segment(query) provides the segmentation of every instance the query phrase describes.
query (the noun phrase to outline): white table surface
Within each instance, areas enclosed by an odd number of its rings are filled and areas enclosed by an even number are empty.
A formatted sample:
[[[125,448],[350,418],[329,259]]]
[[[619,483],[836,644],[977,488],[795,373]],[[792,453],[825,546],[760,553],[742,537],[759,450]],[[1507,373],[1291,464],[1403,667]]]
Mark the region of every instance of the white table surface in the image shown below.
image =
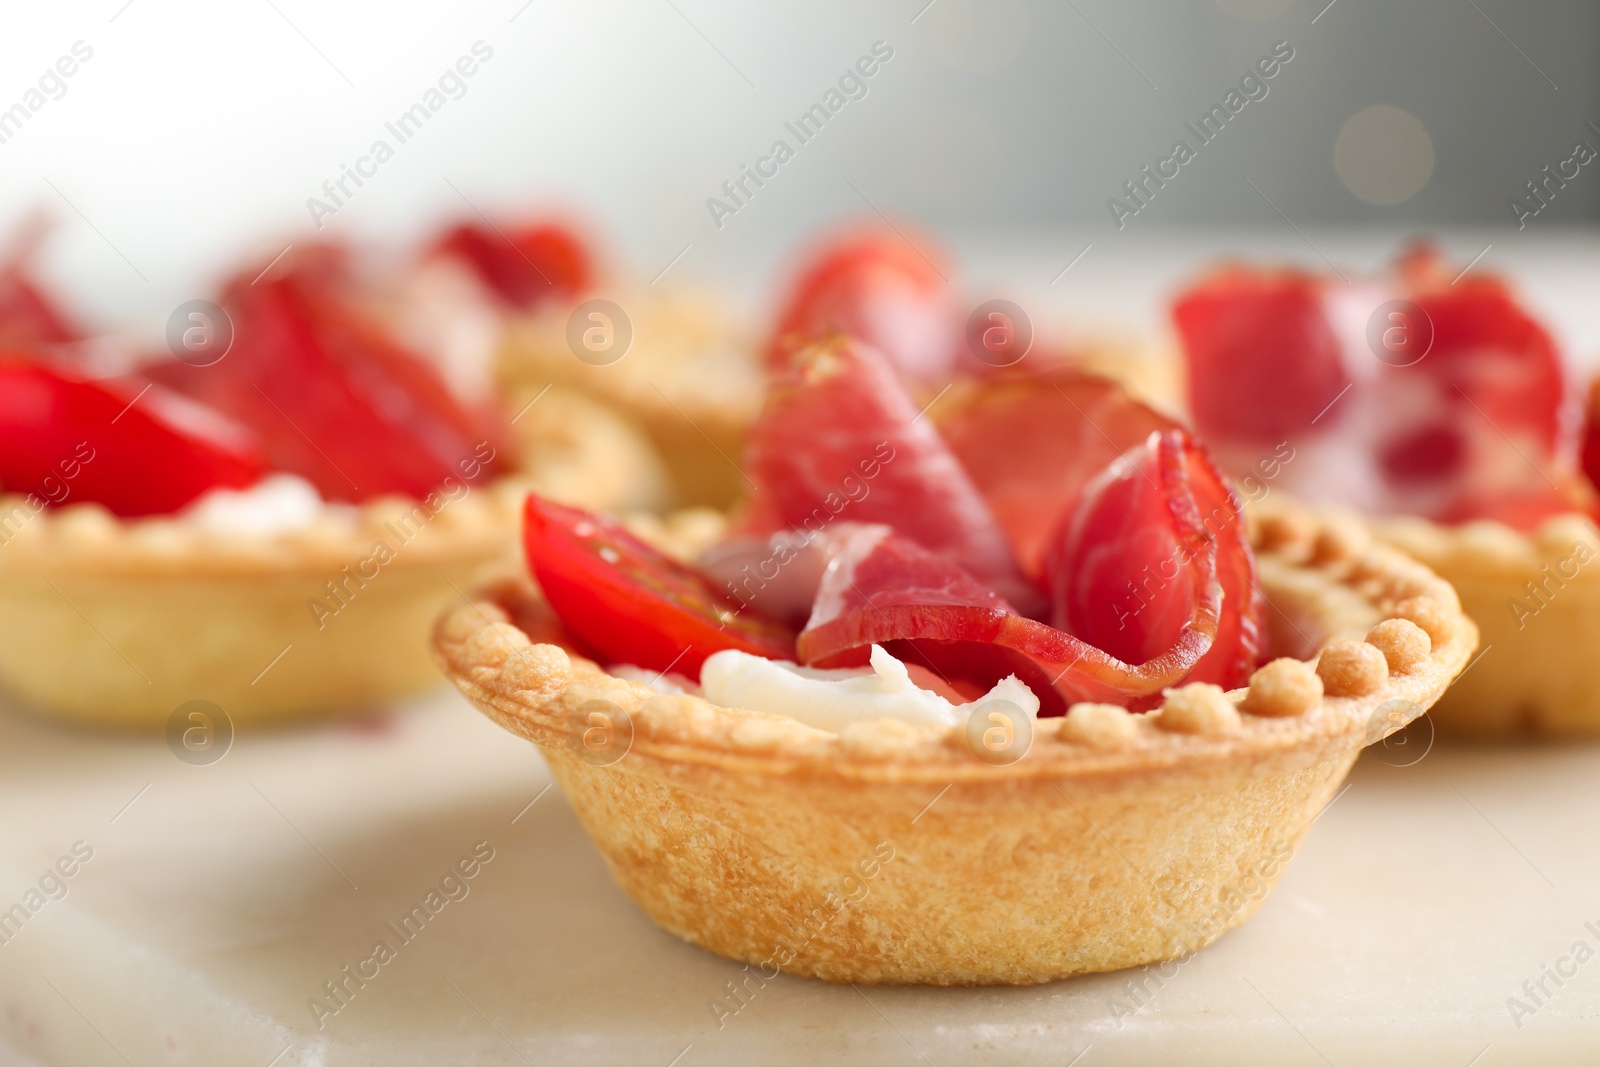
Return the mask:
[[[1142,1008],[1124,993],[1131,971],[1024,989],[849,988],[782,976],[719,1029],[707,1004],[737,967],[660,932],[614,887],[560,795],[532,746],[501,731],[447,691],[391,720],[240,737],[222,761],[203,767],[179,762],[161,740],[109,739],[0,714],[0,901],[12,902],[79,839],[95,848],[62,900],[48,904],[0,951],[0,1028],[17,1050],[47,1064],[248,1064],[627,1063],[660,1064],[809,1063],[830,1055],[861,1063],[1130,1063],[1465,1064],[1592,1063],[1600,1054],[1600,962],[1589,962],[1518,1028],[1505,1003],[1581,939],[1600,949],[1600,841],[1600,747],[1432,750],[1408,767],[1422,747],[1365,755],[1345,792],[1317,823],[1258,916],[1151,988]],[[384,929],[478,841],[489,841],[496,856],[395,959],[319,1030],[305,1001],[386,933]]]

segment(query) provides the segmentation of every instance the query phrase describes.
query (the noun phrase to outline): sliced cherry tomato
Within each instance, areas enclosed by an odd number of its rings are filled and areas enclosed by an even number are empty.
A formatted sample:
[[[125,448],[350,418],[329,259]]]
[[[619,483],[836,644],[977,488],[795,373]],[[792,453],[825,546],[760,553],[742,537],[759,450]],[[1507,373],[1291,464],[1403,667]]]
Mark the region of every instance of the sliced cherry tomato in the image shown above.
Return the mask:
[[[481,281],[512,307],[528,310],[549,299],[571,299],[589,288],[593,281],[592,257],[583,241],[567,227],[552,222],[510,227],[503,229],[470,223],[452,227],[435,243],[435,253],[459,257],[474,269]]]
[[[84,380],[24,356],[0,354],[0,484],[9,490],[32,493],[48,503],[96,502],[123,517],[173,513],[212,488],[247,488],[259,479],[267,469],[253,435],[210,409],[153,384],[141,395],[137,387]]]
[[[836,521],[888,524],[933,551],[945,554],[979,579],[1019,600],[1038,600],[1019,571],[1002,532],[977,489],[928,419],[923,418],[896,375],[880,355],[860,342],[842,337],[810,346],[795,355],[787,373],[772,384],[763,411],[748,433],[746,463],[759,489],[749,517],[776,517],[782,528],[818,532]]]
[[[530,495],[525,508],[524,544],[531,571],[564,627],[606,662],[633,665],[656,671],[672,670],[696,679],[706,657],[719,650],[734,649],[773,659],[794,658],[794,632],[731,598],[696,570],[675,561],[642,542],[610,519]]]
[[[962,347],[961,323],[942,256],[921,250],[935,247],[925,239],[913,244],[896,232],[873,230],[851,232],[827,245],[809,258],[784,306],[768,351],[771,364],[782,371],[794,349],[838,333],[853,337],[880,351],[898,373],[915,381],[932,382],[949,372]]]
[[[228,289],[225,300],[234,325],[234,345],[220,361],[210,366],[169,368],[168,379],[250,426],[261,437],[273,466],[309,479],[327,500],[360,501],[390,493],[422,498],[450,478],[463,482],[481,480],[510,468],[509,432],[503,415],[488,406],[468,406],[454,397],[433,367],[422,357],[402,346],[383,324],[357,305],[349,285],[325,255],[315,255],[274,275],[257,279],[248,271]]]
[[[1067,369],[1055,369],[1044,375],[1013,373],[959,384],[928,411],[942,435],[984,497],[1006,535],[1026,575],[1040,581],[1048,542],[1086,483],[1126,450],[1142,444],[1153,431],[1175,429],[1177,423],[1132,398],[1114,381]]]
[[[1325,408],[1328,413],[1319,422],[1341,420],[1345,409],[1328,407],[1350,383],[1341,358],[1341,344],[1325,311],[1326,284],[1314,276],[1294,270],[1262,271],[1229,266],[1216,271],[1180,295],[1172,311],[1186,360],[1190,408],[1196,430],[1207,441],[1262,447],[1305,435]]]
[[[1041,715],[1061,715],[1073,701],[1107,701],[1142,709],[1159,702],[1161,688],[1179,683],[1211,647],[1217,629],[1220,594],[1205,597],[1194,619],[1172,645],[1140,664],[1130,665],[1068,633],[1016,613],[1006,601],[947,558],[931,553],[902,535],[877,527],[865,527],[831,564],[823,579],[813,617],[796,646],[802,662],[819,667],[859,666],[867,662],[871,644],[881,644],[901,659],[926,665],[957,688],[980,692],[1013,673],[1041,699]]]

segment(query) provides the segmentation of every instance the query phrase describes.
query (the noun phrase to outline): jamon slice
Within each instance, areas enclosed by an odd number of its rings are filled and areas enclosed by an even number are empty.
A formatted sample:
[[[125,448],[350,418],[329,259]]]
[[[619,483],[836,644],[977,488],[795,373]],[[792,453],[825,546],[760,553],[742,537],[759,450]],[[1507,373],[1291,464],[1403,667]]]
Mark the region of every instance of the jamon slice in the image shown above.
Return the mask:
[[[448,477],[473,482],[507,469],[511,459],[504,416],[488,406],[469,407],[454,397],[432,366],[399,343],[385,325],[359,307],[331,257],[315,254],[279,274],[250,282],[256,273],[247,270],[227,291],[226,302],[237,338],[227,356],[213,366],[179,369],[185,389],[250,426],[261,437],[273,467],[306,477],[329,500],[360,501],[393,492],[421,499]]]
[[[82,339],[82,333],[33,280],[20,264],[0,265],[0,349],[13,351],[69,343]]]
[[[433,253],[457,257],[473,268],[479,279],[503,301],[521,310],[528,310],[547,300],[573,298],[589,288],[593,279],[591,256],[583,241],[567,227],[556,223],[539,223],[495,229],[485,225],[461,224],[448,230],[435,244]]]
[[[23,221],[17,230],[8,235],[5,248],[0,251],[0,352],[41,354],[38,349],[80,341],[85,332],[51,297],[35,276],[32,265],[51,228],[46,216],[35,214]]]
[[[1229,480],[1203,445],[1189,437],[1185,439],[1185,458],[1189,484],[1203,528],[1217,546],[1216,570],[1224,598],[1216,643],[1186,681],[1209,682],[1228,690],[1243,686],[1265,657],[1265,598],[1258,583],[1256,564],[1243,512],[1243,505]]]
[[[1001,526],[1025,574],[1039,582],[1048,541],[1086,484],[1126,450],[1142,444],[1152,432],[1176,429],[1177,423],[1132,398],[1115,381],[1067,369],[1057,369],[1041,375],[1011,373],[958,385],[929,412],[941,434],[983,496]]]
[[[1188,365],[1189,402],[1196,432],[1208,441],[1266,447],[1307,433],[1315,419],[1350,382],[1341,359],[1341,343],[1327,315],[1325,282],[1315,276],[1295,270],[1260,271],[1230,266],[1218,269],[1182,294],[1174,305],[1174,319]],[[1325,418],[1335,420],[1344,417],[1337,405]]]
[[[1240,469],[1275,441],[1290,442],[1308,458],[1290,470],[1282,487],[1312,497],[1383,513],[1413,513],[1448,522],[1491,517],[1521,524],[1560,507],[1561,492],[1529,484],[1559,477],[1563,394],[1560,360],[1551,336],[1522,307],[1502,280],[1474,272],[1461,276],[1429,246],[1409,249],[1385,286],[1359,290],[1294,272],[1221,270],[1180,297],[1174,313],[1189,365],[1190,399],[1199,433]],[[1417,350],[1398,352],[1386,341],[1392,332]]]
[[[893,231],[868,230],[847,234],[814,255],[800,275],[782,311],[769,350],[769,361],[781,371],[794,349],[839,333],[857,339],[881,352],[895,370],[910,380],[931,383],[948,373],[962,345],[960,318],[947,278],[949,273],[936,252],[932,261],[918,248],[933,248],[931,241],[921,240],[916,247]]]
[[[699,570],[740,603],[756,607],[765,615],[797,629],[802,628],[811,614],[824,571],[835,554],[861,526],[841,521],[816,534],[801,530],[787,530],[766,536],[734,535],[711,547],[696,561]]]
[[[1582,427],[1579,458],[1582,471],[1593,488],[1600,490],[1600,379],[1596,379],[1591,385],[1587,395]]]
[[[266,469],[253,435],[220,415],[184,397],[153,385],[140,396],[140,387],[89,381],[44,365],[28,357],[0,354],[0,486],[9,491],[31,493],[53,504],[95,502],[122,517],[173,513],[214,488],[243,488],[255,483]]]
[[[1214,644],[1184,681],[1205,681],[1231,688],[1243,685],[1259,662],[1262,638],[1261,619],[1264,603],[1256,587],[1254,561],[1245,533],[1240,503],[1203,448],[1181,431],[1151,434],[1147,442],[1113,463],[1084,492],[1053,540],[1046,564],[1055,625],[1127,662],[1143,662],[1175,644],[1207,598],[1220,597],[1220,617]]]
[[[1385,367],[1385,377],[1395,379],[1408,372],[1432,379],[1436,386],[1437,423],[1460,426],[1475,437],[1481,428],[1495,435],[1489,446],[1506,450],[1505,434],[1538,461],[1553,460],[1560,440],[1563,376],[1559,354],[1549,333],[1524,310],[1505,281],[1493,275],[1470,273],[1452,282],[1451,269],[1434,248],[1424,245],[1410,249],[1400,262],[1399,274],[1404,293],[1425,313],[1432,329],[1432,343],[1424,359],[1409,367]],[[1463,464],[1476,457],[1463,456]]]
[[[706,657],[718,650],[735,649],[768,658],[793,659],[794,631],[731,599],[702,574],[671,559],[642,542],[610,519],[530,495],[525,506],[524,544],[530,569],[565,629],[607,663],[629,664],[655,671],[672,670],[696,679]]]
[[[796,646],[802,663],[821,668],[865,665],[875,642],[908,662],[925,664],[956,686],[980,692],[1013,673],[1041,699],[1041,715],[1061,715],[1073,701],[1106,701],[1144,710],[1159,701],[1162,688],[1181,682],[1211,646],[1218,627],[1219,592],[1198,599],[1194,614],[1170,647],[1138,665],[1128,664],[1070,634],[1020,615],[1006,601],[947,558],[931,553],[904,536],[882,526],[861,528],[839,551],[824,576],[814,613]]]
[[[797,352],[786,374],[771,385],[764,409],[749,432],[746,459],[758,490],[749,514],[784,528],[818,532],[836,521],[888,524],[930,550],[943,555],[1005,595],[1026,601],[1033,598],[998,524],[973,483],[927,418],[921,416],[893,370],[878,354],[858,341],[838,337]],[[1024,611],[1037,604],[1018,603]]]

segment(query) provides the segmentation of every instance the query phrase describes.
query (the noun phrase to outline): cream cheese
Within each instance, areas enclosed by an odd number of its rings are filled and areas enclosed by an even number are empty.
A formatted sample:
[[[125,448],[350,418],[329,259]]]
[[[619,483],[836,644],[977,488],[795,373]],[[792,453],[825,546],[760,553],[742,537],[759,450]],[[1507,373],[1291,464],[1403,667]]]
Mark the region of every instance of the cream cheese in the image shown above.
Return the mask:
[[[1035,718],[1041,704],[1031,690],[1013,675],[1002,680],[985,696],[969,704],[955,704],[913,683],[905,665],[877,644],[871,650],[871,668],[830,670],[807,668],[793,663],[771,660],[734,650],[725,650],[708,657],[702,668],[701,687],[707,700],[720,705],[789,716],[819,729],[837,733],[852,722],[889,718],[916,724],[959,725],[966,722],[973,708],[988,700],[1007,700]]]
[[[185,513],[187,519],[210,531],[226,534],[266,536],[309,528],[327,513],[352,513],[352,508],[325,504],[314,486],[293,474],[272,474],[244,490],[213,489],[191,504]]]

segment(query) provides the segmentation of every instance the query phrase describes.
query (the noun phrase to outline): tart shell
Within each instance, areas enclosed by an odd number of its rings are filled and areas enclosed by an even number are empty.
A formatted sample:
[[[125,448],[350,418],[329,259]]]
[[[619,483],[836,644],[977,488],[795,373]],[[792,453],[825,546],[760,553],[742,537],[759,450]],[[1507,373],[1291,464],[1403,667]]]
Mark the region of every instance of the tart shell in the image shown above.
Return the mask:
[[[616,293],[611,301],[630,319],[631,343],[614,361],[604,352],[587,361],[577,356],[568,333],[585,306],[550,308],[508,319],[496,360],[496,380],[516,406],[550,383],[605,405],[644,430],[662,457],[681,503],[728,505],[747,487],[734,462],[741,450],[744,432],[760,408],[764,387],[753,334],[727,303],[711,292],[687,288],[663,292],[640,288]]]
[[[1038,720],[1025,755],[1001,766],[976,758],[963,730],[864,720],[834,735],[781,716],[724,707],[614,677],[558,644],[536,593],[526,583],[491,589],[439,620],[434,651],[443,671],[489,718],[537,744],[616,881],[662,928],[771,977],[781,970],[843,983],[1029,984],[1174,958],[1197,950],[1249,918],[1362,749],[1424,712],[1468,661],[1478,637],[1448,584],[1386,545],[1330,542],[1316,561],[1284,557],[1262,541],[1261,583],[1274,609],[1273,651],[1291,657],[1258,670],[1250,688],[1224,694],[1208,686],[1173,690],[1160,710],[1143,716],[1100,705],[1076,705],[1065,718]],[[590,742],[597,726],[607,732],[604,756]],[[1330,661],[1312,672],[1319,647]]]
[[[1441,735],[1483,738],[1600,736],[1600,689],[1593,676],[1596,649],[1600,649],[1600,532],[1589,517],[1576,513],[1551,519],[1535,531],[1525,534],[1497,522],[1481,521],[1448,528],[1418,518],[1370,520],[1377,535],[1427,564],[1456,587],[1464,610],[1478,624],[1483,641],[1481,656],[1439,703],[1432,716]]]
[[[93,503],[38,509],[24,496],[0,496],[0,617],[8,621],[0,647],[0,686],[29,710],[87,724],[132,729],[161,728],[189,700],[209,700],[239,726],[347,710],[362,710],[427,689],[440,680],[426,651],[430,625],[440,610],[490,572],[514,566],[521,503],[529,489],[594,508],[656,504],[659,462],[646,442],[621,419],[588,400],[553,392],[515,425],[525,471],[434,504],[388,497],[339,513],[330,508],[311,528],[273,535],[221,533],[179,516],[121,520]]]

